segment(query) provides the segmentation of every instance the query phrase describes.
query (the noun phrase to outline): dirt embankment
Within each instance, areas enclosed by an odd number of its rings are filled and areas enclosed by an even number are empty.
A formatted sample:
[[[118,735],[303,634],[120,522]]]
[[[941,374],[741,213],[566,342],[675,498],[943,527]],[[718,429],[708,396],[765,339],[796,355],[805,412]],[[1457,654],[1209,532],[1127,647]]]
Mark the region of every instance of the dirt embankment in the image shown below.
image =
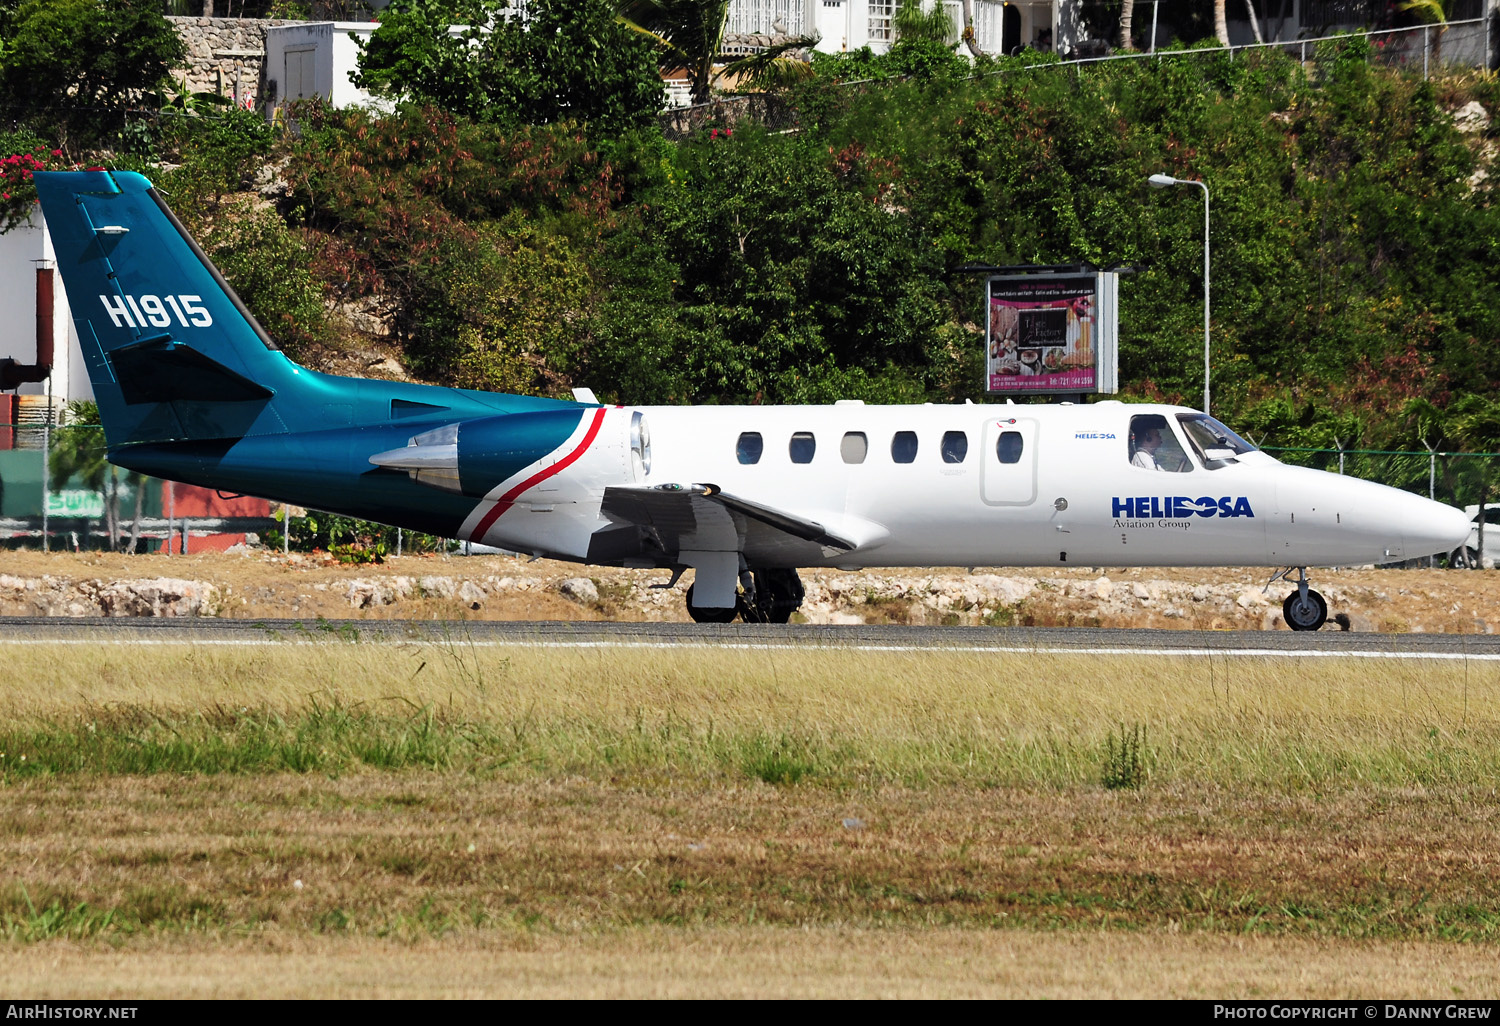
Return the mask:
[[[402,557],[376,565],[346,566],[314,556],[254,551],[173,557],[9,552],[0,558],[0,615],[289,617],[535,620],[685,620],[684,581],[666,590],[667,572],[620,570],[507,557]],[[1281,581],[1264,591],[1269,572],[1258,569],[1136,569],[1083,567],[1024,569],[893,569],[856,572],[802,571],[808,597],[801,614],[808,622],[1028,625],[1086,625],[1215,629],[1284,629],[1279,605],[1290,588]],[[1493,570],[1314,570],[1314,585],[1354,631],[1491,633],[1500,617],[1500,574]]]

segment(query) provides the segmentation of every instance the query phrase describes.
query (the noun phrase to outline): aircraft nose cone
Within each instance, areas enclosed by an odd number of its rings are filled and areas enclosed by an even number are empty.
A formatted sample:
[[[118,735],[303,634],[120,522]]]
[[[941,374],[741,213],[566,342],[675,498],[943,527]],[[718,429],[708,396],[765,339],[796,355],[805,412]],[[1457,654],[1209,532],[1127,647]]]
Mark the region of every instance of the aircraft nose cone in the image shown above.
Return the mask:
[[[1408,557],[1442,554],[1448,553],[1462,545],[1470,536],[1471,520],[1462,510],[1439,503],[1424,500],[1420,509],[1412,511],[1402,529]]]

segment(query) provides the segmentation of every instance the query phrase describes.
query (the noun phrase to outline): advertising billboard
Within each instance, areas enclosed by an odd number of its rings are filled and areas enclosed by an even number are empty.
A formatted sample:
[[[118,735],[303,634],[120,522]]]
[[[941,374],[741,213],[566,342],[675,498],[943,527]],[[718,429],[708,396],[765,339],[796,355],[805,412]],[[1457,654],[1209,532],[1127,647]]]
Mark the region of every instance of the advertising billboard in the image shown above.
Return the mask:
[[[992,394],[1107,394],[1117,392],[1118,274],[1111,272],[1063,273],[1041,269],[1036,273],[997,275],[987,279],[986,308],[986,391]]]

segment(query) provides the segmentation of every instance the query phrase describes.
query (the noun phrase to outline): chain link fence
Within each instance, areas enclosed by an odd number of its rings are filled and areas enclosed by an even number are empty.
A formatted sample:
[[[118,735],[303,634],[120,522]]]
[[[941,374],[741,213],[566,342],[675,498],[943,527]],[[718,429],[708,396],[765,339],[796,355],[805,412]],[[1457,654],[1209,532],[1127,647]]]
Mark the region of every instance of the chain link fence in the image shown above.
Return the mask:
[[[159,480],[115,467],[106,461],[103,431],[96,426],[0,425],[0,545],[50,550],[117,549],[126,551],[187,553],[205,548],[222,548],[238,543],[258,544],[264,534],[281,526],[269,502],[249,496],[222,496],[213,490]]]
[[[1499,499],[1496,486],[1500,481],[1500,453],[1468,453],[1439,450],[1408,451],[1280,447],[1267,445],[1261,448],[1282,462],[1357,477],[1415,493],[1461,508]]]
[[[1021,67],[1001,68],[988,74],[1001,75],[1063,67],[1074,68],[1120,61],[1202,59],[1227,59],[1234,61],[1276,49],[1313,69],[1357,55],[1351,48],[1360,46],[1368,63],[1409,71],[1427,77],[1443,66],[1454,68],[1495,69],[1500,61],[1500,16],[1492,16],[1392,29],[1369,29],[1291,40],[1217,47],[1197,46],[1190,49],[1121,52],[1052,62],[1028,63]]]

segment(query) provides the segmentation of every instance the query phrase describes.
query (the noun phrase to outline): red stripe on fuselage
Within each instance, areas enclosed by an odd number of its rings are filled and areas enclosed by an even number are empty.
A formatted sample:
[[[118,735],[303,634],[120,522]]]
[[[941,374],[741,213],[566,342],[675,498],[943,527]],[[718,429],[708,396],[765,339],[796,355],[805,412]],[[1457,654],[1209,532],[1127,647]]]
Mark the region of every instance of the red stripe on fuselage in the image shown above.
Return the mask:
[[[578,459],[594,441],[599,432],[606,410],[601,406],[595,412],[593,421],[581,443],[567,456],[506,492],[484,516],[470,536],[471,541],[480,542],[496,520],[513,506],[516,499],[527,490],[565,469]]]

